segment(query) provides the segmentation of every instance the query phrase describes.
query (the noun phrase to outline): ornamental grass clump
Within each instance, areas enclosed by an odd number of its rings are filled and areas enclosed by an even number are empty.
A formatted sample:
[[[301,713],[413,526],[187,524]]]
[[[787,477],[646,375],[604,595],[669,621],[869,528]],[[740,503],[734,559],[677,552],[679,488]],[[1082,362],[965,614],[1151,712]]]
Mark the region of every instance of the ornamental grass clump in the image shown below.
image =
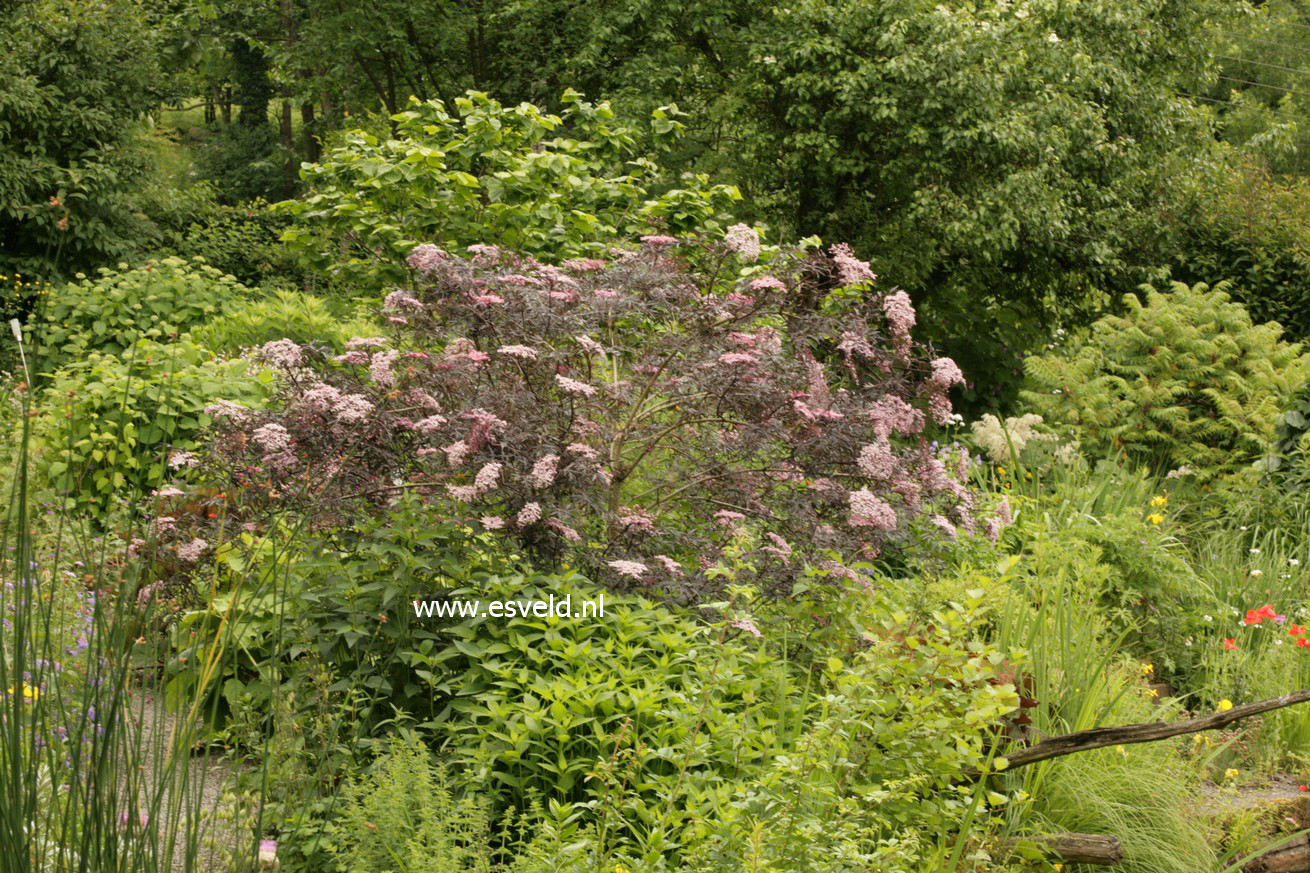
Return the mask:
[[[567,562],[616,585],[694,596],[713,588],[705,573],[728,542],[744,535],[754,544],[749,562],[762,589],[784,593],[808,566],[839,566],[833,559],[871,560],[907,539],[910,521],[923,514],[942,538],[974,530],[973,496],[964,484],[968,459],[950,466],[932,453],[925,431],[955,421],[948,394],[964,378],[954,363],[911,341],[914,309],[904,292],[878,293],[869,267],[840,246],[831,255],[798,249],[772,256],[766,265],[745,266],[756,253],[736,238],[723,245],[652,236],[605,259],[573,259],[556,266],[490,246],[473,246],[465,258],[422,244],[409,257],[418,280],[386,296],[382,335],[355,338],[339,356],[309,343],[269,342],[261,357],[281,372],[281,396],[263,412],[225,403],[205,411],[218,421],[202,473],[230,495],[234,519],[257,527],[263,509],[298,502],[314,519],[333,520],[355,511],[382,508],[404,491],[415,491],[440,511],[509,538],[544,566]]]

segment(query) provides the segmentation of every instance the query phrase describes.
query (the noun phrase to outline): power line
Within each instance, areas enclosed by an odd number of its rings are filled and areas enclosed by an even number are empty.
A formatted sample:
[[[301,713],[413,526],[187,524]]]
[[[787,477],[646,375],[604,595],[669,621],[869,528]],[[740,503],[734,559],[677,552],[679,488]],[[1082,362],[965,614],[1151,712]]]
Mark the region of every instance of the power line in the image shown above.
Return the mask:
[[[1224,76],[1220,74],[1217,78],[1221,80],[1257,87],[1263,87],[1283,91],[1287,93],[1301,96],[1310,97],[1310,92],[1296,90],[1280,86]]]
[[[1270,41],[1230,31],[1219,31],[1223,35],[1252,42],[1293,51],[1297,51],[1310,53],[1310,45],[1297,45],[1286,43]]]
[[[1234,101],[1220,99],[1183,92],[1178,92],[1183,96],[1197,100],[1239,108],[1248,108],[1248,106]],[[1263,105],[1259,105],[1250,108],[1259,108],[1271,112],[1310,123],[1310,117]]]
[[[1274,64],[1221,54],[1214,54],[1213,57],[1250,64],[1283,71],[1305,75],[1310,75],[1310,70],[1306,70]]]
[[[1310,25],[1303,24],[1291,21],[1283,20],[1272,21],[1271,23],[1281,26],[1288,26],[1310,31]]]

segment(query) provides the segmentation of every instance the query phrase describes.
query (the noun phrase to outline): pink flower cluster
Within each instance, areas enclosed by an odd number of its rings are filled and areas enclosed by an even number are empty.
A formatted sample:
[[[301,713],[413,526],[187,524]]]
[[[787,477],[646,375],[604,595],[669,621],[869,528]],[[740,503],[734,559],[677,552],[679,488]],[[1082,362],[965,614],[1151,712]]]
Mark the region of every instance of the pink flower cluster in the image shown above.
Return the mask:
[[[620,585],[655,586],[684,597],[711,593],[719,583],[711,568],[729,545],[748,549],[762,590],[784,591],[833,554],[864,561],[931,530],[934,542],[974,531],[973,496],[966,485],[967,461],[934,454],[925,430],[951,416],[949,393],[964,380],[958,365],[913,343],[915,313],[907,294],[840,295],[840,306],[816,306],[835,286],[871,282],[874,274],[848,247],[771,253],[767,275],[716,279],[694,258],[667,257],[675,238],[656,236],[608,260],[576,259],[557,267],[488,246],[461,257],[422,245],[410,255],[415,284],[389,293],[382,309],[405,316],[374,337],[354,337],[336,360],[286,340],[267,344],[261,354],[279,366],[279,398],[263,411],[214,403],[213,441],[204,456],[215,475],[227,476],[242,502],[230,507],[235,525],[258,518],[257,507],[296,500],[337,520],[356,512],[383,512],[399,491],[441,504],[440,512],[508,538],[536,561],[563,562]],[[748,261],[759,256],[759,235],[742,224],[707,246]]]

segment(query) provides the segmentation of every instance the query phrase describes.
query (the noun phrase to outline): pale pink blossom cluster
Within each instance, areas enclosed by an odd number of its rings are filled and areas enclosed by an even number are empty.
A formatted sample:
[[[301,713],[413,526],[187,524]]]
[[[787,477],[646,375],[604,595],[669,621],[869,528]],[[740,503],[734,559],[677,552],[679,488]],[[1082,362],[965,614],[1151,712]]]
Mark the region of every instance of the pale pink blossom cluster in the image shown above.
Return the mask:
[[[466,251],[473,256],[474,262],[483,266],[496,266],[500,261],[501,253],[501,249],[495,245],[491,244],[474,244],[467,247]]]
[[[433,433],[439,430],[448,423],[448,419],[444,416],[438,414],[423,418],[413,424],[413,428],[417,433],[428,434]]]
[[[886,438],[881,438],[874,443],[862,447],[858,462],[859,469],[867,478],[883,481],[889,481],[893,479],[900,466]]]
[[[753,262],[758,259],[761,251],[759,234],[747,224],[737,224],[730,227],[725,235],[724,242],[727,248],[735,253],[744,261]]]
[[[562,269],[578,272],[593,272],[605,269],[607,263],[605,260],[593,258],[574,258],[563,261],[561,265]]]
[[[546,488],[554,484],[557,474],[558,463],[560,459],[557,454],[547,454],[536,461],[528,478],[532,487],[539,489]]]
[[[566,540],[570,542],[576,543],[581,541],[581,535],[575,530],[557,519],[552,518],[545,521],[545,527],[559,534]]]
[[[361,394],[346,394],[340,396],[333,405],[333,411],[338,421],[348,424],[353,424],[365,421],[374,410],[374,404]]]
[[[265,343],[260,353],[266,362],[283,369],[289,369],[299,366],[302,360],[302,351],[300,345],[289,339],[280,339]]]
[[[850,510],[849,523],[852,527],[868,526],[882,530],[894,530],[898,524],[895,510],[885,501],[866,489],[862,488],[849,494],[849,506]]]
[[[193,452],[184,450],[174,450],[170,455],[168,461],[169,466],[176,469],[185,467],[190,468],[198,466],[199,460]]]
[[[637,561],[627,560],[612,560],[607,562],[607,565],[619,575],[634,578],[639,578],[649,572],[649,568],[643,563]]]
[[[654,555],[654,560],[661,564],[665,571],[671,575],[677,577],[685,576],[682,566],[675,560],[664,554]]]
[[[830,246],[830,252],[837,268],[839,281],[844,286],[856,285],[863,282],[876,280],[876,276],[872,271],[868,262],[858,259],[849,245],[844,243],[840,243]]]
[[[480,495],[497,488],[502,468],[501,463],[492,462],[484,465],[475,476],[474,486]]]
[[[625,507],[621,509],[618,521],[621,528],[626,533],[645,535],[654,534],[656,530],[653,517],[641,508]]]
[[[660,248],[672,246],[677,244],[677,238],[665,235],[647,235],[640,238],[642,243],[653,248]]]
[[[603,359],[607,355],[603,346],[591,337],[584,335],[578,335],[574,339],[581,347],[590,353],[597,355]]]
[[[200,559],[209,546],[208,542],[201,538],[197,537],[177,548],[178,558],[187,563],[195,563]]]
[[[750,291],[754,292],[771,291],[787,291],[786,285],[779,278],[772,276],[765,276],[754,279],[750,282],[748,287]]]
[[[370,368],[370,376],[375,383],[390,388],[396,384],[396,378],[392,368],[401,354],[397,351],[393,350],[377,351],[372,357]]]
[[[241,425],[250,420],[252,410],[246,407],[227,400],[220,400],[207,406],[203,409],[204,414],[214,419],[226,419],[234,424]]]
[[[955,525],[948,519],[940,514],[936,514],[929,519],[930,523],[942,531],[949,539],[954,540],[957,538],[957,530]]]
[[[566,451],[591,461],[597,460],[598,455],[595,449],[583,443],[571,443],[566,447]]]
[[[406,260],[410,268],[420,273],[432,272],[438,269],[447,258],[446,253],[435,245],[428,243],[418,245],[411,251]]]
[[[456,468],[462,465],[470,450],[466,442],[461,440],[444,447],[442,450],[446,456],[448,464],[452,468]]]
[[[537,356],[536,350],[530,346],[517,344],[499,346],[497,350],[500,354],[528,361],[536,360]]]
[[[406,309],[419,310],[424,309],[424,304],[416,298],[406,292],[399,289],[388,294],[384,300],[384,309],[398,311]]]
[[[300,397],[300,404],[319,413],[326,413],[333,409],[340,399],[341,393],[335,386],[321,382],[317,382],[304,392]]]
[[[883,309],[888,322],[894,350],[903,359],[908,357],[912,347],[911,330],[916,323],[916,314],[908,294],[903,291],[897,291],[883,298]]]
[[[275,454],[288,450],[292,444],[291,435],[283,425],[275,423],[270,423],[257,428],[252,434],[252,440],[263,449],[266,454]]]
[[[561,374],[556,374],[555,380],[559,387],[567,393],[582,396],[591,396],[595,395],[597,389],[593,386],[584,382],[572,379]]]
[[[953,387],[951,386],[965,383],[964,375],[954,360],[948,357],[938,357],[931,362],[932,372],[932,381],[945,390]]]
[[[766,533],[766,536],[772,545],[763,547],[762,551],[777,558],[785,564],[789,564],[793,552],[793,548],[787,541],[777,534],[771,531]]]
[[[542,508],[540,504],[534,501],[526,504],[521,508],[516,517],[516,523],[519,528],[525,528],[539,521],[542,516]]]
[[[741,630],[756,638],[761,638],[762,635],[758,628],[752,620],[747,618],[734,620],[730,624],[731,627]]]

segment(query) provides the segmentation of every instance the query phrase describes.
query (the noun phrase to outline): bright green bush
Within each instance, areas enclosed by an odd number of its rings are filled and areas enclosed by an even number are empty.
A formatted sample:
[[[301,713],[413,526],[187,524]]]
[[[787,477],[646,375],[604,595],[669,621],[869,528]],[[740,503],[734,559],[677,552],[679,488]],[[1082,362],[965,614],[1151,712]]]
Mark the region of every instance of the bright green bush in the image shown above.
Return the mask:
[[[361,312],[350,311],[339,301],[332,301],[294,290],[276,289],[263,297],[236,300],[228,304],[220,315],[190,331],[193,341],[216,352],[238,352],[243,348],[262,345],[271,341],[287,338],[299,343],[325,345],[341,350],[346,341],[354,337],[378,335],[382,330],[373,319]]]
[[[197,448],[196,433],[210,421],[202,410],[219,398],[256,406],[271,388],[272,374],[244,359],[218,360],[211,352],[185,341],[165,345],[142,339],[121,354],[91,352],[58,371],[42,398],[42,414],[36,423],[40,470],[66,509],[98,514],[116,503],[127,504],[144,490],[157,487],[170,478],[170,453]]]
[[[776,733],[791,691],[790,679],[764,647],[735,632],[727,635],[668,609],[635,598],[606,595],[604,617],[583,620],[568,618],[470,619],[451,629],[451,652],[466,655],[460,672],[446,680],[454,693],[449,720],[441,727],[453,763],[516,807],[547,798],[584,802],[597,799],[599,789],[586,778],[600,760],[615,755],[616,747],[631,750],[631,799],[624,811],[628,826],[653,825],[668,802],[695,786],[729,783],[750,773],[781,751]],[[574,577],[494,578],[454,596],[542,599],[572,596],[573,603],[598,597],[601,591]]]
[[[1221,289],[1175,284],[1169,293],[1145,287],[1142,297],[1126,296],[1127,312],[1102,318],[1060,353],[1026,358],[1024,398],[1050,425],[1063,428],[1090,452],[1113,453],[1119,451],[1159,472],[1187,467],[1203,478],[1250,462],[1265,453],[1274,434],[1275,419],[1292,392],[1305,383],[1308,361],[1298,345],[1281,342],[1281,326],[1274,324],[1253,325],[1247,312]]]
[[[429,752],[419,741],[394,741],[376,765],[373,772],[351,781],[342,794],[342,817],[332,830],[336,838],[332,850],[342,871],[430,871],[434,873],[491,873],[491,813],[485,798],[452,795],[445,769],[434,766]]]
[[[454,101],[455,117],[441,101],[416,102],[396,117],[396,135],[386,138],[354,130],[320,162],[301,171],[309,189],[305,197],[281,205],[297,219],[282,237],[311,267],[337,276],[370,281],[375,288],[407,278],[404,258],[418,243],[431,242],[452,248],[491,243],[528,255],[556,257],[603,253],[615,239],[651,232],[655,224],[672,233],[722,228],[724,211],[741,197],[733,187],[709,184],[704,176],[687,177],[680,186],[656,195],[650,190],[664,181],[660,167],[637,152],[638,133],[616,121],[608,103],[587,104],[574,92],[565,93],[562,115],[549,115],[528,104],[508,108],[477,91]],[[655,111],[651,127],[660,138],[679,131],[671,106]]]
[[[141,340],[163,343],[217,316],[225,304],[250,293],[242,284],[201,261],[170,257],[132,270],[121,264],[118,270],[101,269],[96,278],[84,277],[55,290],[44,309],[43,315],[32,327],[33,345],[40,348],[41,370],[50,375],[68,363],[84,360],[92,351],[116,356]]]
[[[822,705],[796,742],[755,779],[738,781],[732,801],[699,820],[686,870],[725,873],[751,869],[849,871],[877,870],[901,872],[958,869],[948,860],[964,833],[986,831],[992,805],[1002,809],[1010,799],[997,792],[958,786],[964,771],[989,769],[990,732],[1019,706],[1014,685],[995,679],[1003,656],[995,647],[972,639],[985,613],[977,590],[964,605],[935,611],[929,624],[913,624],[889,601],[875,594],[855,610],[874,620],[867,648],[846,662],[833,657],[824,669]]]

